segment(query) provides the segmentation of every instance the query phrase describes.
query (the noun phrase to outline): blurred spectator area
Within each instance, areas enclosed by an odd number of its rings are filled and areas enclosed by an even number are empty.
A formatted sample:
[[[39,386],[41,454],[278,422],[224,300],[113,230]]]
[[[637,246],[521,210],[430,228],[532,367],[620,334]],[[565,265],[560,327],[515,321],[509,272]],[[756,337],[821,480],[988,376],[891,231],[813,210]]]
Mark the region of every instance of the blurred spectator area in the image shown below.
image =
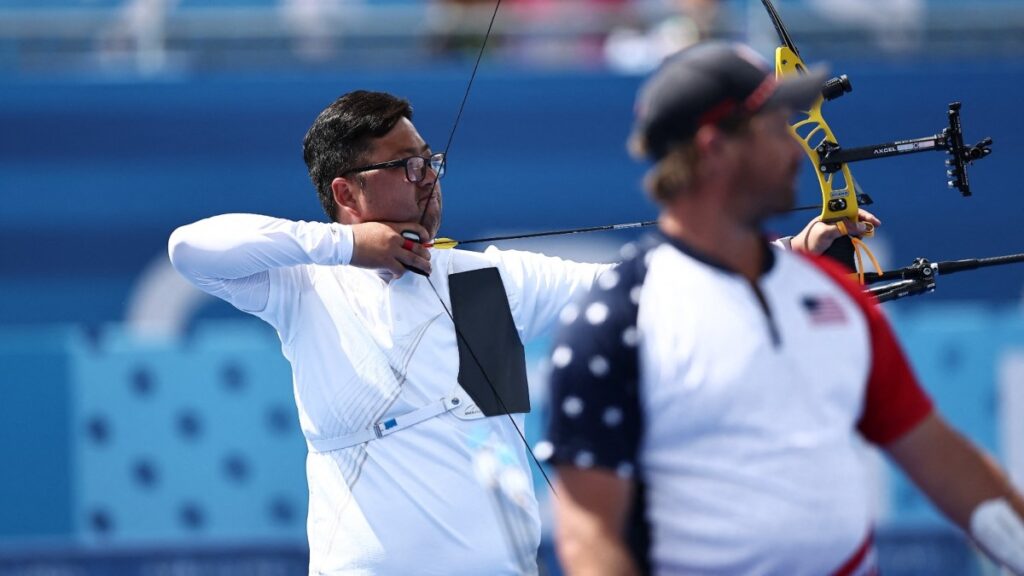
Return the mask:
[[[413,66],[442,59],[471,57],[478,50],[497,0],[1,0],[0,5],[0,73],[96,72],[105,70],[148,75],[211,70],[251,70],[338,67]],[[489,56],[514,65],[565,68],[618,68],[633,72],[650,67],[664,54],[705,36],[748,38],[766,48],[775,42],[774,32],[759,0],[503,0],[490,42]],[[1024,52],[1024,3],[1013,0],[775,0],[797,42],[818,58],[885,52],[920,57],[1019,55]]]

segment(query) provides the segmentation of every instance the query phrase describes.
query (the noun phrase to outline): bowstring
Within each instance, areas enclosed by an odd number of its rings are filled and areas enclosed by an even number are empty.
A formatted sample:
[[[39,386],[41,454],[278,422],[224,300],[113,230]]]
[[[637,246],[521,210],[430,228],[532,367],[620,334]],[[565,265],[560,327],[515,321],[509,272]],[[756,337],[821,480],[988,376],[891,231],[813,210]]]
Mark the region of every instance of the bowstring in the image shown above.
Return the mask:
[[[463,342],[467,351],[476,364],[502,409],[522,441],[524,446],[539,470],[556,500],[558,496],[548,475],[540,463],[525,437],[524,433],[517,424],[477,356],[457,325],[452,312],[445,303],[439,292],[429,276],[424,276],[445,312],[452,322],[457,338]],[[501,0],[497,0],[489,21],[487,29],[479,50],[468,82],[457,112],[455,120],[449,134],[444,150],[445,155],[442,170],[444,170],[456,131],[462,116],[498,13],[501,5]],[[441,175],[437,176],[433,182],[419,221],[420,226],[422,226],[430,205],[436,193],[436,187]]]

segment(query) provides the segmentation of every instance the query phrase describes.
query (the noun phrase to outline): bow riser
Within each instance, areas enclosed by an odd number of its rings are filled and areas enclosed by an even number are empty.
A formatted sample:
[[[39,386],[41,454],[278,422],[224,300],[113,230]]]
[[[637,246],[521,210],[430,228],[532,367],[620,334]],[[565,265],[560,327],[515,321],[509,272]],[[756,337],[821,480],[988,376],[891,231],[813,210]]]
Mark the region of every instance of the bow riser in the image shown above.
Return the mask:
[[[815,170],[822,196],[822,206],[821,219],[827,223],[845,219],[857,220],[858,204],[853,177],[846,164],[842,164],[838,170],[830,173],[820,169]],[[825,142],[837,145],[838,141],[822,115],[823,96],[818,96],[810,109],[798,112],[802,116],[790,125],[790,130],[810,159],[813,167],[818,167],[822,164],[819,150]],[[792,48],[784,45],[777,48],[775,54],[776,78],[806,73],[807,68],[805,64]]]

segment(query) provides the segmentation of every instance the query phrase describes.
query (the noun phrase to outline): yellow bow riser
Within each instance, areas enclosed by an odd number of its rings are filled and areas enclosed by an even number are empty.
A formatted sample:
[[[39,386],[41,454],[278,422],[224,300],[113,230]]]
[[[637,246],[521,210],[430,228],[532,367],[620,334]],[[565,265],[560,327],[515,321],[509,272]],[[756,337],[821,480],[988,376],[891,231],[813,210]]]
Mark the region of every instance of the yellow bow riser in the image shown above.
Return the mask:
[[[858,205],[853,178],[847,165],[843,164],[839,171],[830,174],[820,170],[820,156],[817,149],[824,142],[839,143],[823,117],[821,111],[824,98],[819,95],[809,110],[798,112],[803,117],[792,124],[789,128],[813,163],[822,193],[822,222],[833,222],[843,219],[857,220],[858,212]],[[776,49],[775,55],[776,77],[781,78],[788,76],[802,74],[807,68],[801,59],[789,47],[781,46]],[[837,174],[841,181],[837,182]]]
[[[818,148],[827,141],[837,146],[838,141],[823,117],[821,110],[824,99],[820,94],[809,109],[797,112],[801,116],[790,125],[790,130],[811,161],[818,180],[822,196],[821,221],[828,223],[839,223],[840,232],[847,233],[843,220],[857,222],[859,210],[855,182],[847,164],[842,164],[839,170],[830,173],[820,169],[821,160]],[[775,53],[776,78],[803,74],[808,69],[802,60],[789,46],[779,46]],[[861,251],[865,252],[879,272],[877,261],[864,243],[851,236],[854,246],[857,259],[857,273],[860,283],[864,283]],[[864,235],[871,236],[874,231],[869,229]]]

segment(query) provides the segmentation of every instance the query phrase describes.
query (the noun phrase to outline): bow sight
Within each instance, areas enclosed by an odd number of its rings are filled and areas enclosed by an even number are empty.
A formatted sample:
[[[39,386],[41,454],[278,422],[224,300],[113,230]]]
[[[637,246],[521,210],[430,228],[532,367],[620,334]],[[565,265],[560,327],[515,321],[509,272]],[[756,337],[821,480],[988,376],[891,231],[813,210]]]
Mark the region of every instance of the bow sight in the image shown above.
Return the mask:
[[[948,108],[949,126],[933,136],[889,142],[868,146],[849,148],[843,148],[834,142],[825,139],[816,147],[819,157],[818,170],[828,174],[836,173],[846,163],[928,151],[944,151],[950,156],[946,161],[949,187],[958,189],[963,196],[970,196],[971,192],[967,171],[967,166],[991,153],[992,138],[986,137],[973,146],[965,146],[960,117],[961,102],[951,102]],[[851,90],[848,78],[844,75],[826,82],[822,92],[825,99],[832,100]],[[828,83],[837,83],[846,87],[838,90]],[[832,210],[843,210],[840,206]]]
[[[992,138],[986,138],[973,146],[965,146],[960,115],[961,104],[955,101],[949,105],[948,116],[949,126],[934,136],[889,142],[872,146],[849,148],[841,147],[821,113],[822,103],[836,99],[853,90],[848,75],[842,74],[823,83],[820,99],[804,112],[805,118],[793,124],[791,128],[817,170],[823,198],[822,219],[827,222],[857,218],[857,194],[862,194],[845,163],[934,150],[946,152],[950,157],[946,160],[948,185],[959,190],[963,196],[971,196],[966,166],[991,153]],[[762,0],[781,42],[776,51],[776,72],[778,77],[806,73],[807,67],[772,1]],[[852,256],[844,247],[842,256],[835,254],[842,261],[852,264]]]

